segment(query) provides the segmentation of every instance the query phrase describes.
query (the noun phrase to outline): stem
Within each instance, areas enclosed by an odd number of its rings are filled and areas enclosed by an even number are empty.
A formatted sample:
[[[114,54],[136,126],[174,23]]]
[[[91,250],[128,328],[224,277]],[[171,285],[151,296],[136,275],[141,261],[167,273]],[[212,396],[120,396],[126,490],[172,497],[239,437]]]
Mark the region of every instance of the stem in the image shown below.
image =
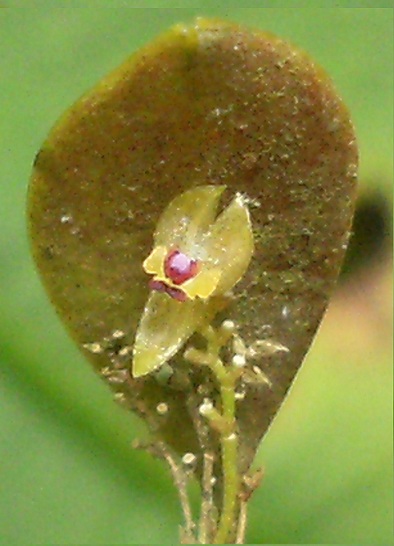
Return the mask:
[[[213,468],[214,458],[212,454],[205,452],[203,460],[202,501],[201,510],[199,532],[199,544],[208,544],[208,541],[211,536],[212,526],[213,495],[213,484],[212,480],[213,476]]]
[[[240,506],[241,496],[241,480],[238,468],[238,439],[236,419],[236,385],[243,372],[243,365],[234,357],[229,365],[224,365],[220,357],[220,350],[234,334],[234,324],[227,320],[217,332],[213,327],[208,325],[203,327],[200,332],[205,338],[207,342],[206,352],[192,348],[187,349],[184,355],[186,359],[199,366],[207,366],[213,374],[220,388],[220,412],[212,400],[206,397],[199,407],[199,414],[208,421],[212,429],[219,433],[220,439],[221,455],[222,487],[223,495],[219,519],[212,544],[224,544],[229,541],[239,543],[243,539],[246,523],[246,510]],[[204,543],[208,537],[206,519],[207,506],[212,504],[212,499],[207,500],[204,496],[208,491],[206,479],[208,475],[204,475],[202,481],[203,497],[200,525],[200,543]],[[198,434],[199,427],[195,427]],[[210,473],[212,468],[208,467]],[[243,518],[242,523],[239,518]]]
[[[241,500],[240,505],[240,509],[238,525],[236,539],[236,544],[244,544],[245,536],[246,532],[247,514],[247,501],[243,500]]]
[[[192,539],[195,526],[193,520],[192,513],[189,502],[187,491],[187,480],[180,466],[176,462],[174,458],[163,442],[159,442],[155,447],[159,450],[160,455],[167,461],[176,487],[178,491],[180,503],[184,517],[185,525],[183,532],[188,541],[185,543],[195,542]]]
[[[238,471],[238,438],[236,428],[236,423],[235,412],[236,408],[235,387],[240,374],[239,370],[232,367],[226,367],[219,357],[220,345],[217,334],[210,326],[204,333],[208,341],[208,354],[215,356],[208,365],[214,374],[220,386],[222,409],[221,419],[225,422],[226,426],[220,433],[223,481],[223,501],[220,519],[216,535],[213,542],[215,544],[225,544],[234,527],[236,517],[237,503],[240,485],[240,479]]]
[[[220,384],[223,410],[223,417],[227,420],[229,428],[228,434],[221,434],[222,465],[223,479],[224,483],[223,490],[223,502],[220,521],[217,533],[214,540],[214,544],[224,544],[233,528],[237,506],[237,500],[240,482],[238,471],[238,438],[236,433],[235,412],[235,390],[236,376],[231,371],[227,371],[222,364],[225,374]]]

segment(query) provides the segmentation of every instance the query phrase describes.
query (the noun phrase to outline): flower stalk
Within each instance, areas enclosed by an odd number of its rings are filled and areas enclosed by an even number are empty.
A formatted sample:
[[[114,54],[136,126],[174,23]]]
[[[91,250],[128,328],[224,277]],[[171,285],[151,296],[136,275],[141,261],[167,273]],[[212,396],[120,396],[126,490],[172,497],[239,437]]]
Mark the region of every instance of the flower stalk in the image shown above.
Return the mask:
[[[238,469],[238,439],[236,423],[236,385],[241,373],[240,369],[233,366],[225,366],[219,356],[221,346],[220,337],[210,325],[202,332],[207,340],[207,354],[211,356],[206,362],[213,374],[220,388],[220,399],[222,410],[220,414],[215,408],[208,412],[203,412],[204,416],[208,418],[212,427],[220,430],[223,485],[223,494],[222,507],[220,519],[213,543],[220,544],[227,542],[234,529],[238,507],[238,499],[240,495],[240,477]]]

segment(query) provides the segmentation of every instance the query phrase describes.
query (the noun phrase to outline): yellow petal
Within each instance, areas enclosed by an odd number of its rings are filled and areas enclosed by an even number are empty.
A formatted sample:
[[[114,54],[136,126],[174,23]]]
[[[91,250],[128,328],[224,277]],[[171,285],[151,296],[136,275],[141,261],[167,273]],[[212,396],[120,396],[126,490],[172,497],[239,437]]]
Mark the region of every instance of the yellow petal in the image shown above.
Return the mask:
[[[166,247],[162,246],[156,246],[153,250],[149,256],[145,260],[143,263],[143,267],[146,273],[155,275],[161,278],[165,278],[164,269],[164,261],[168,251],[167,251]]]
[[[205,319],[206,308],[201,300],[189,300],[181,303],[164,293],[152,292],[146,305],[137,330],[133,353],[132,375],[136,378],[143,376],[157,369],[172,357],[194,332]]]
[[[203,268],[193,279],[191,279],[182,285],[182,289],[190,299],[194,299],[197,295],[200,298],[205,299],[209,297],[215,290],[218,284],[221,274],[221,270],[218,268],[204,268],[204,265]]]
[[[205,247],[209,260],[213,266],[220,269],[221,275],[214,294],[222,294],[228,291],[241,279],[249,265],[254,250],[254,246],[252,228],[248,209],[244,201],[241,196],[236,196],[230,204],[219,216],[213,226],[205,244]]]
[[[169,249],[173,247],[188,245],[197,239],[207,230],[215,220],[217,207],[221,195],[225,189],[224,185],[220,186],[206,185],[189,190],[174,198],[165,210],[159,220],[154,238],[156,246],[164,246]]]

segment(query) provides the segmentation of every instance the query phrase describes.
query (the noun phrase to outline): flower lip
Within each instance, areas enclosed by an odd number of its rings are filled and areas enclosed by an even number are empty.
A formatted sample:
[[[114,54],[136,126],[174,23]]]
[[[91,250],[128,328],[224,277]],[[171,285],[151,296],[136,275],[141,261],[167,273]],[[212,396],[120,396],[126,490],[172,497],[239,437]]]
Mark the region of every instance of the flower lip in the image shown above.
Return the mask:
[[[167,294],[172,298],[180,302],[185,302],[187,299],[187,294],[180,289],[170,286],[164,282],[159,280],[151,279],[149,283],[149,287],[154,291],[163,292]]]
[[[195,277],[199,269],[197,261],[191,258],[179,250],[174,250],[169,252],[164,261],[164,272],[166,277],[175,285],[180,285],[192,278]]]

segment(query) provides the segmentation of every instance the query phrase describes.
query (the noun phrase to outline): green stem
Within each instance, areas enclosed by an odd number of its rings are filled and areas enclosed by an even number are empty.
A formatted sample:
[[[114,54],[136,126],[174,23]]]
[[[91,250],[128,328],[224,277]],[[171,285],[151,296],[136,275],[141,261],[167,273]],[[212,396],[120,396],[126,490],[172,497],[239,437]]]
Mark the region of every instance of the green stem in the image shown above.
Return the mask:
[[[236,378],[234,374],[229,371],[225,370],[226,374],[221,383],[221,393],[223,409],[223,416],[227,421],[229,425],[229,429],[227,433],[221,435],[222,466],[223,478],[223,502],[220,520],[217,533],[214,540],[214,544],[222,544],[226,543],[229,535],[233,529],[236,515],[237,505],[237,500],[239,489],[238,456],[238,438],[236,433],[235,412],[235,386]]]
[[[220,519],[216,535],[213,542],[215,544],[225,544],[230,534],[234,530],[237,509],[240,480],[238,470],[238,439],[236,427],[236,402],[235,393],[236,383],[239,377],[239,370],[225,366],[219,357],[220,344],[217,334],[211,327],[204,332],[208,341],[208,353],[215,356],[208,365],[214,374],[220,386],[222,410],[222,417],[226,425],[225,429],[220,432],[221,442],[222,468],[223,478],[223,501]]]
[[[198,354],[195,361],[203,363],[209,367],[214,375],[220,387],[221,403],[222,408],[220,414],[214,406],[204,408],[204,416],[211,421],[211,425],[219,431],[222,460],[223,490],[223,497],[220,518],[213,544],[223,544],[232,539],[238,514],[238,501],[240,485],[240,478],[238,470],[238,440],[235,411],[236,407],[235,388],[241,373],[240,369],[231,365],[225,366],[219,356],[221,346],[227,341],[229,336],[220,335],[214,328],[208,326],[201,331],[208,343],[206,354],[202,360]],[[195,354],[189,352],[189,357]]]

